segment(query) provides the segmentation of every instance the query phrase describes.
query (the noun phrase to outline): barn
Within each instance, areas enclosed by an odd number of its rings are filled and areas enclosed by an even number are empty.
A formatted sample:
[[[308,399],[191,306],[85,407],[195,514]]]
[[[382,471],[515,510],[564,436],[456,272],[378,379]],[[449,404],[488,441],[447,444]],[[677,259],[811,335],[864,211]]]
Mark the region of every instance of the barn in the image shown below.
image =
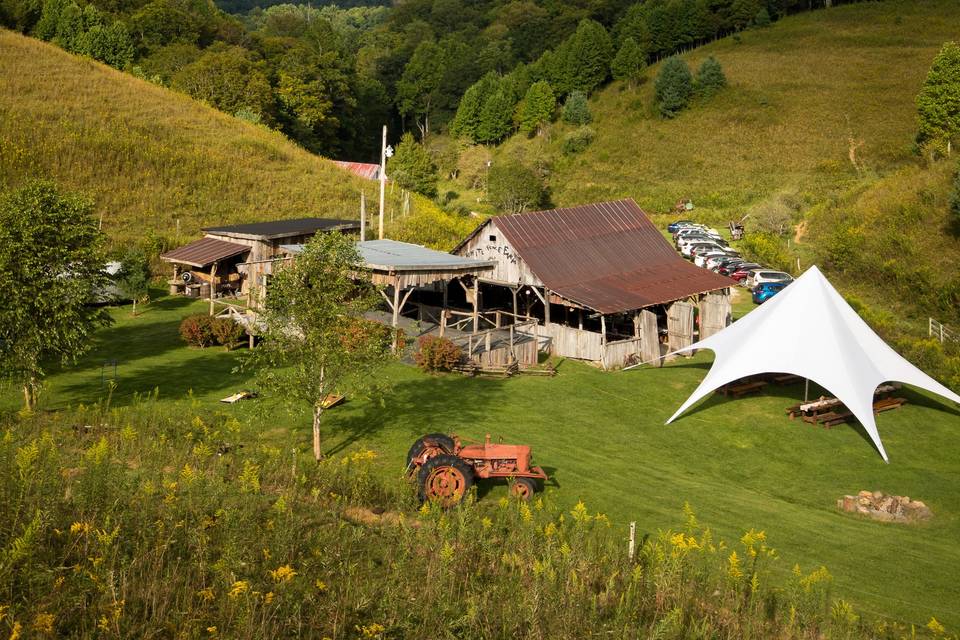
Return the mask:
[[[494,217],[481,224],[452,251],[459,256],[495,262],[494,270],[478,277],[476,306],[482,309],[512,307],[513,315],[535,317],[542,323],[541,335],[549,336],[549,350],[556,355],[595,362],[609,369],[636,362],[659,361],[663,353],[690,345],[698,332],[701,339],[721,330],[731,322],[730,290],[733,281],[685,261],[632,199],[507,216]]]

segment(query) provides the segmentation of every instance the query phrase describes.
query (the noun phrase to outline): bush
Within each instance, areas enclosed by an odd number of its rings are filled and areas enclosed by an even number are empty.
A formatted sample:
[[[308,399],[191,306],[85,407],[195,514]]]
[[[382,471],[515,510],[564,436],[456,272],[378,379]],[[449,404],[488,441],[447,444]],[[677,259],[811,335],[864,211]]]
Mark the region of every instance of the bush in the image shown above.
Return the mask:
[[[697,91],[702,95],[706,97],[710,97],[718,92],[726,86],[727,82],[721,66],[719,62],[713,57],[709,56],[701,65],[698,70],[696,82]]]
[[[239,341],[241,340],[245,332],[244,328],[239,324],[230,318],[211,318],[211,332],[216,344],[224,346],[229,350]]]
[[[214,337],[213,328],[214,318],[204,314],[195,314],[186,317],[182,320],[179,328],[180,336],[188,345],[203,348],[214,343]]]
[[[516,214],[538,206],[544,201],[544,186],[541,179],[534,170],[527,167],[516,161],[508,161],[494,165],[490,170],[487,189],[487,199],[503,213]]]
[[[663,64],[655,83],[655,99],[659,113],[664,118],[673,118],[688,106],[694,92],[692,75],[686,62],[678,57],[671,57]]]
[[[583,126],[570,133],[564,138],[563,145],[563,152],[567,154],[575,154],[584,151],[593,141],[595,134],[594,130],[588,126]]]
[[[592,122],[592,115],[590,111],[586,95],[582,92],[578,91],[572,91],[568,96],[564,104],[562,112],[562,117],[563,121],[571,124],[584,125]]]
[[[449,339],[437,336],[425,335],[418,340],[418,350],[413,359],[421,369],[431,372],[452,370],[462,359],[462,350]]]

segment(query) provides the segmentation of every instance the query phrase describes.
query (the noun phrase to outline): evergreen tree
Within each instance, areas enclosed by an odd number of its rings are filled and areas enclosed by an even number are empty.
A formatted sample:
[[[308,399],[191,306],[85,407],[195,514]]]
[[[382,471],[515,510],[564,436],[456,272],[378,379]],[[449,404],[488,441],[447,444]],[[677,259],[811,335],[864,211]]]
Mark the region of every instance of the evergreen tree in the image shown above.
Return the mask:
[[[711,55],[700,66],[697,73],[696,83],[697,91],[702,95],[708,97],[713,95],[726,86],[727,82],[720,63]]]
[[[568,95],[563,107],[562,114],[563,121],[571,124],[584,125],[592,122],[592,115],[590,111],[586,95],[579,91],[573,91]]]
[[[637,43],[632,37],[628,37],[623,43],[619,51],[611,63],[611,72],[615,79],[627,82],[630,86],[634,86],[641,78],[646,68],[646,56]]]
[[[934,60],[919,94],[916,99],[919,128],[916,141],[920,146],[939,145],[946,148],[949,154],[954,139],[960,134],[960,46],[954,42],[946,42]]]
[[[671,57],[664,63],[656,80],[655,87],[655,101],[662,118],[673,118],[689,104],[694,92],[692,75],[686,62],[678,57]]]
[[[513,115],[515,103],[511,96],[502,88],[498,88],[486,101],[482,110],[477,131],[477,141],[484,143],[496,143],[509,135],[512,129]]]
[[[651,50],[651,34],[647,23],[646,4],[639,2],[630,6],[616,25],[614,31],[616,40],[624,42],[631,37],[642,51],[647,52]]]
[[[580,22],[576,31],[570,39],[566,52],[566,62],[571,82],[571,88],[588,94],[605,82],[609,75],[610,65],[613,55],[613,46],[610,36],[601,24],[593,20],[586,19]]]
[[[477,141],[477,132],[479,127],[481,114],[485,102],[490,93],[491,87],[496,85],[495,77],[491,83],[488,74],[469,87],[460,100],[456,113],[450,127],[450,131],[454,136],[467,138],[473,141]]]
[[[769,26],[772,22],[770,14],[766,7],[762,7],[754,19],[754,24],[756,27],[763,28]]]
[[[388,162],[387,173],[389,178],[405,189],[419,193],[429,197],[435,197],[437,193],[437,169],[426,149],[415,141],[411,133],[405,132],[401,138],[394,155]]]
[[[519,116],[519,124],[520,130],[529,135],[535,133],[539,136],[542,132],[542,127],[552,119],[556,106],[556,99],[552,89],[547,82],[542,80],[531,85],[524,98]]]
[[[733,0],[730,6],[729,13],[729,19],[733,27],[737,30],[742,30],[751,25],[763,6],[760,0]]]

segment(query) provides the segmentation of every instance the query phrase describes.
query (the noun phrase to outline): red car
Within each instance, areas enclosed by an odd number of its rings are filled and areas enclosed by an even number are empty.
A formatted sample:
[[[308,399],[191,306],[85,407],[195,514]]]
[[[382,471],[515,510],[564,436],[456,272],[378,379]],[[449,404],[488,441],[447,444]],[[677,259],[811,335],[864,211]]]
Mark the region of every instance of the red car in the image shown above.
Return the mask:
[[[734,279],[739,283],[746,279],[749,275],[751,271],[764,268],[762,266],[754,263],[744,263],[737,266],[735,270],[728,274],[730,278]]]

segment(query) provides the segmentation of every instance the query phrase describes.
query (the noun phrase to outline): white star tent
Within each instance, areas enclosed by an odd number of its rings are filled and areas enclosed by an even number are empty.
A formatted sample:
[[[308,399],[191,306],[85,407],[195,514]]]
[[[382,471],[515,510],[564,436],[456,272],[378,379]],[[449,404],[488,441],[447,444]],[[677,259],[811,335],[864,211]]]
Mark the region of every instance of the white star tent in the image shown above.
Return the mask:
[[[909,363],[877,336],[831,285],[815,265],[786,288],[757,309],[721,331],[678,352],[707,348],[715,352],[715,361],[704,380],[687,400],[667,422],[671,422],[695,403],[721,386],[747,376],[773,372],[792,374],[812,380],[835,395],[861,423],[884,459],[889,461],[876,427],[872,405],[876,388],[885,382],[896,381],[923,388],[960,404],[960,397]]]

